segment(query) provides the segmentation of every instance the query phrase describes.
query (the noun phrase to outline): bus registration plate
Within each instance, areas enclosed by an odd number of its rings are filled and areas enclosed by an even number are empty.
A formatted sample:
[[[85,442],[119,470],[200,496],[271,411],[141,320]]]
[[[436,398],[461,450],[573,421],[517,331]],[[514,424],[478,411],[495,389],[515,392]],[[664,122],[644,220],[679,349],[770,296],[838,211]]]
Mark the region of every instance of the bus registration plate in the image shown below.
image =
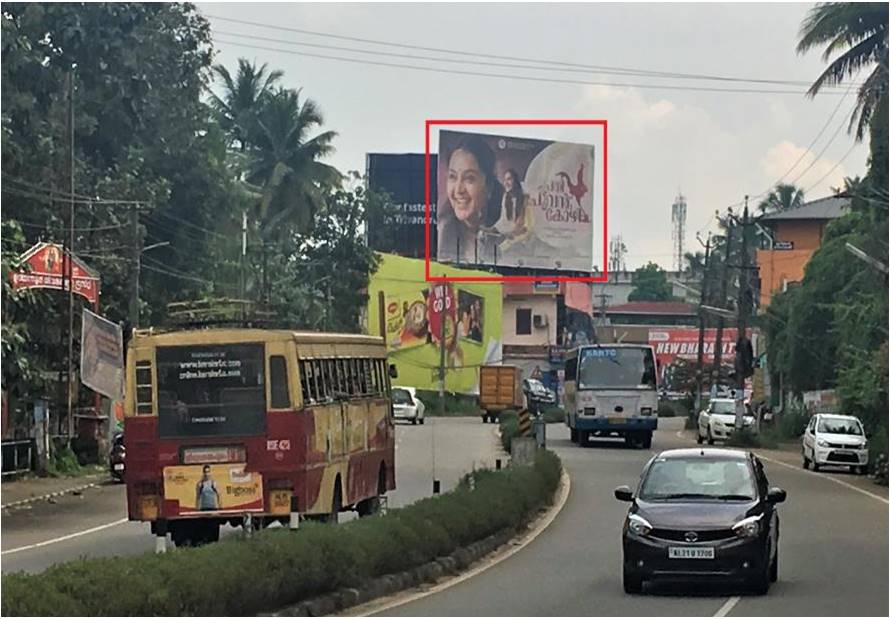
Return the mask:
[[[608,423],[615,425],[626,423],[624,418],[616,417],[612,417],[608,419]]]

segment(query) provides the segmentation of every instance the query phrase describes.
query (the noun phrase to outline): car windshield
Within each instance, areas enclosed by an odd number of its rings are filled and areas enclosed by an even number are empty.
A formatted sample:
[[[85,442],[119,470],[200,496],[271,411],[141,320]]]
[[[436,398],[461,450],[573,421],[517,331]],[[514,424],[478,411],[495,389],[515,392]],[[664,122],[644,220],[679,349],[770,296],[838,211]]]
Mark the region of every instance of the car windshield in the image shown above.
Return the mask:
[[[821,418],[817,429],[819,433],[858,435],[862,435],[863,433],[861,425],[859,421],[855,419],[829,418]]]
[[[405,404],[409,405],[414,404],[410,394],[407,390],[398,388],[392,388],[392,400],[394,404]]]
[[[650,501],[692,499],[715,500],[752,500],[756,495],[755,485],[752,473],[746,461],[734,459],[711,459],[700,457],[688,458],[659,458],[652,463],[641,486],[640,499]]]
[[[528,384],[530,390],[535,391],[545,391],[545,387],[540,381],[533,379],[529,379]]]
[[[710,412],[714,414],[735,414],[735,401],[731,400],[716,400],[711,402],[710,408]]]
[[[643,388],[656,389],[656,371],[651,347],[611,347],[603,346],[601,347],[587,347],[582,349],[580,358],[578,383],[580,388],[609,388],[632,389]]]

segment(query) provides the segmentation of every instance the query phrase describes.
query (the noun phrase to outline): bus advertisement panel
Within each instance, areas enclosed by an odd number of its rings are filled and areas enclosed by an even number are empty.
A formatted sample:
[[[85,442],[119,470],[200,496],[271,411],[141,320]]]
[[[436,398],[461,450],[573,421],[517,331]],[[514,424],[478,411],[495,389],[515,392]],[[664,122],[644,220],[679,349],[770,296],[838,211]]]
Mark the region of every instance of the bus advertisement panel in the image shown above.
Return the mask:
[[[446,391],[478,394],[479,366],[500,362],[502,355],[501,329],[502,293],[500,284],[451,282],[445,283],[425,282],[424,261],[380,253],[382,261],[369,286],[369,305],[368,318],[369,332],[374,335],[380,334],[379,291],[384,293],[384,326],[388,359],[398,367],[399,384],[431,391],[438,388],[441,325],[444,320],[446,355]],[[431,263],[431,276],[463,276],[488,275],[482,272],[460,269]]]

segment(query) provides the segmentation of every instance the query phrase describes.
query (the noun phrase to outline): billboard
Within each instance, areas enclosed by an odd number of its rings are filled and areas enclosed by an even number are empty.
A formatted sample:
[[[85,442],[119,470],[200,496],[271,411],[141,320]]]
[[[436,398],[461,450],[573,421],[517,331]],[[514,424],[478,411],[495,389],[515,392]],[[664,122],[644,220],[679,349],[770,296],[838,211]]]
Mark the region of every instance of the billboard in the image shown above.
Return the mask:
[[[669,388],[678,380],[678,375],[687,376],[697,361],[699,332],[698,328],[654,327],[649,329],[649,343],[655,350],[657,365],[660,375],[660,381]],[[737,337],[737,328],[723,328],[721,362],[727,374],[733,367]],[[704,330],[703,362],[707,368],[714,362],[717,328],[708,328]]]
[[[425,282],[425,261],[382,253],[380,267],[372,276],[369,286],[369,306],[368,317],[369,333],[379,336],[382,322],[385,333],[389,362],[397,365],[398,375],[393,384],[429,390],[438,389],[438,371],[440,356],[440,337],[444,326],[446,354],[446,390],[459,393],[478,393],[478,369],[481,364],[500,363],[502,354],[501,329],[502,293],[500,284],[435,282]],[[439,264],[431,264],[431,276],[476,275],[478,271],[459,269]],[[383,316],[381,320],[377,294],[382,291],[384,295]]]
[[[425,257],[425,157],[424,153],[412,154],[387,154],[369,153],[367,157],[367,175],[369,188],[376,192],[386,192],[391,197],[392,209],[387,214],[371,213],[368,222],[368,243],[371,248],[378,251],[418,258]],[[436,253],[436,167],[437,161],[434,154],[431,158],[431,207],[430,220],[431,240],[430,255],[435,259]]]
[[[259,473],[245,471],[246,463],[233,464],[213,464],[170,466],[164,467],[164,499],[178,501],[180,515],[254,511],[263,511],[263,491],[262,478]]]
[[[592,267],[594,198],[593,193],[594,147],[590,145],[441,130],[439,134],[439,155],[437,165],[437,219],[438,261],[462,264],[492,265],[579,271],[590,271]]]
[[[91,389],[113,400],[122,400],[124,392],[124,369],[123,336],[121,327],[84,308],[82,315],[82,328],[80,365],[81,381]]]

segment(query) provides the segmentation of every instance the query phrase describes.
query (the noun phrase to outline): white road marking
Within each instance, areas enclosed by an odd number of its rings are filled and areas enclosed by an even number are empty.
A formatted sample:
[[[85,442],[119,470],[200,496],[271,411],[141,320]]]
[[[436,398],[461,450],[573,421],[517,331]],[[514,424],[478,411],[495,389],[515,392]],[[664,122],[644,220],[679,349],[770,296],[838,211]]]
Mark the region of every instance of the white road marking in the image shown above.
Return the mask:
[[[79,537],[93,533],[128,522],[129,518],[122,518],[122,519],[109,523],[49,540],[12,549],[1,551],[0,555],[12,554],[37,548]]]
[[[537,527],[526,537],[514,545],[508,541],[508,548],[500,554],[486,561],[482,564],[464,573],[449,579],[426,590],[409,594],[397,593],[398,599],[388,602],[384,601],[377,603],[371,602],[346,610],[341,616],[366,616],[382,613],[393,608],[421,599],[449,588],[477,575],[505,560],[524,548],[546,530],[563,508],[569,495],[571,487],[571,481],[567,472],[563,468],[562,479],[562,487],[556,503],[546,516],[539,522]]]
[[[800,473],[813,475],[825,480],[833,482],[877,500],[890,505],[890,500],[881,496],[837,478],[829,476],[821,475],[817,473],[805,470],[791,464],[758,454],[761,459],[796,471]]]
[[[740,596],[733,596],[728,599],[717,611],[712,617],[723,617],[727,616],[740,600]]]

